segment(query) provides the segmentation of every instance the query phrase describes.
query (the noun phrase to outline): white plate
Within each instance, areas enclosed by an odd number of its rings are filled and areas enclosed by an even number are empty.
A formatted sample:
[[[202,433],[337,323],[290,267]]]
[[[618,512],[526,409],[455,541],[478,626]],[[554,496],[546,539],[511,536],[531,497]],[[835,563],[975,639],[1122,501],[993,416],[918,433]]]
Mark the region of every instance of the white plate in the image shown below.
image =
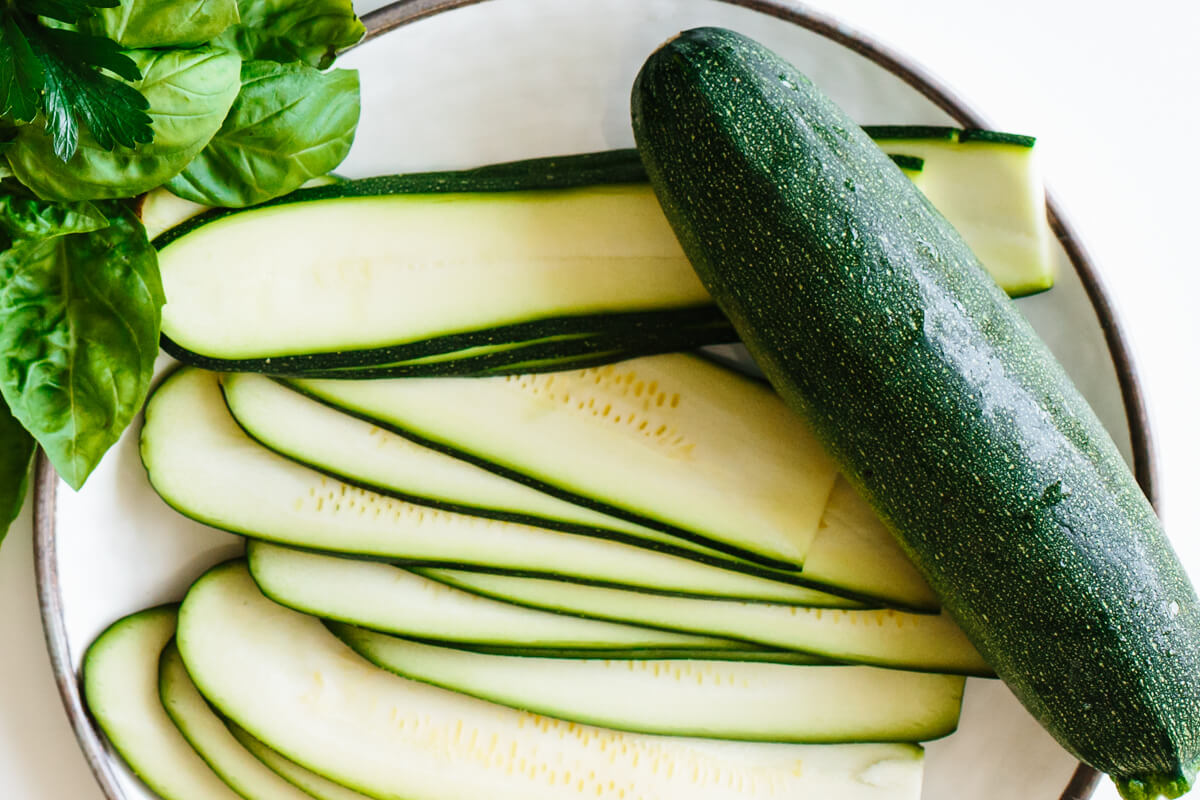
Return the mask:
[[[355,146],[340,172],[352,176],[474,165],[518,158],[631,146],[628,91],[640,63],[659,43],[683,28],[717,24],[747,33],[792,60],[863,123],[985,124],[935,81],[855,32],[775,0],[743,0],[750,9],[710,0],[510,0],[474,5],[473,0],[408,0],[377,13],[371,20],[376,31],[395,27],[344,56],[340,65],[361,69],[364,111]],[[150,489],[138,457],[136,423],[77,494],[58,482],[45,463],[40,464],[37,501],[38,580],[51,654],[68,713],[101,786],[112,800],[141,800],[152,797],[103,742],[81,709],[77,673],[85,646],[112,620],[141,608],[175,599],[205,567],[240,551],[240,539],[189,521],[168,508]],[[998,681],[971,680],[959,733],[929,746],[925,800],[1073,800],[1090,795],[1094,779],[1042,731]],[[1054,291],[1020,301],[1019,305],[1064,364],[1135,467],[1144,487],[1152,491],[1152,464],[1143,410],[1122,338],[1089,261],[1057,220],[1059,279]]]

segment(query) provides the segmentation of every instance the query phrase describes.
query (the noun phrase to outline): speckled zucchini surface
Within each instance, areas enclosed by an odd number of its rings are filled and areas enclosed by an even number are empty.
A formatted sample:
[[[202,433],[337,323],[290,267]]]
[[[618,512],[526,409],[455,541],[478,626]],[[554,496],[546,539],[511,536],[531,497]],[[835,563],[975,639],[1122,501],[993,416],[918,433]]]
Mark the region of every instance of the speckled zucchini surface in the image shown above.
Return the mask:
[[[638,146],[665,211],[696,269],[778,391],[807,420],[887,523],[974,643],[1035,716],[1075,755],[1113,776],[1126,797],[1178,796],[1191,786],[1200,753],[1200,605],[1156,518],[1102,425],[1051,354],[953,230],[860,128],[793,67],[752,40],[718,28],[685,31],[649,58],[633,88],[633,120]]]

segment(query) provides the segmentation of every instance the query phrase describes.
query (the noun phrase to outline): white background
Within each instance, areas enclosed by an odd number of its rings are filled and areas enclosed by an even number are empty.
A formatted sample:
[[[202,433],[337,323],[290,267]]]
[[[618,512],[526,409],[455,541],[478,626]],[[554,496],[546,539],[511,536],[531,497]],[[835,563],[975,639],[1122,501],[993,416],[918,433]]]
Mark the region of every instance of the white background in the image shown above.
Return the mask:
[[[815,0],[807,5],[833,14],[915,58],[1002,129],[1037,134],[1050,186],[1098,263],[1131,338],[1151,412],[1160,458],[1162,507],[1168,531],[1193,575],[1200,579],[1200,511],[1195,500],[1200,444],[1196,360],[1200,337],[1196,300],[1200,293],[1200,157],[1193,139],[1200,131],[1200,7],[1182,0],[1151,0],[1119,6],[1111,0],[1005,0],[1000,4],[947,0]],[[53,684],[36,610],[28,508],[0,551],[0,798],[27,800],[100,800],[101,796],[75,744]],[[1096,800],[1116,800],[1116,792],[1106,782]]]

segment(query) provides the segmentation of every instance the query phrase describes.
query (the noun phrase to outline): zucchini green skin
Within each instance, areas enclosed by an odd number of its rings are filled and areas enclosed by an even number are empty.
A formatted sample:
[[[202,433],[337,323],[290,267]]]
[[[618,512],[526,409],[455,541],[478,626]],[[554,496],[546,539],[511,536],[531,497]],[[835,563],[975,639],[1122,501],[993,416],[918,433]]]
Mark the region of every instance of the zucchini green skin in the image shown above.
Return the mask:
[[[248,371],[287,376],[368,378],[501,375],[600,365],[638,356],[737,342],[736,335],[717,307],[706,305],[693,308],[570,316],[527,321],[379,348],[242,359],[213,358],[187,349],[163,333],[160,344],[167,353],[183,363],[213,371]],[[644,183],[648,179],[636,150],[621,149],[495,164],[466,170],[380,176],[350,181],[340,180],[303,188],[257,207],[302,203],[339,198],[406,194],[564,189],[603,184]],[[580,337],[574,345],[555,346],[547,341],[528,353],[518,349],[459,360],[447,358],[435,364],[411,364],[406,362],[492,345],[513,344],[564,336]],[[160,249],[201,226],[243,210],[214,208],[178,223],[153,239]],[[878,133],[906,138],[928,138],[928,131],[945,131],[943,138],[954,139],[958,129],[911,126],[884,126]],[[922,171],[924,159],[895,153],[889,157],[905,170]],[[354,375],[343,375],[342,370],[354,370]]]
[[[571,188],[592,185],[629,183],[644,183],[647,179],[636,149],[619,149],[609,151],[538,158],[484,166],[473,169],[379,176],[303,188],[254,207],[258,208],[346,197],[369,197],[400,194],[471,192],[492,192]],[[239,213],[240,209],[214,208],[165,231],[152,241],[160,249],[202,225],[229,215]]]
[[[769,663],[798,665],[833,664],[843,663],[807,653],[749,646],[745,649],[694,650],[674,649],[591,649],[546,648],[540,649],[519,646],[507,647],[487,645],[448,643],[440,641],[413,639],[424,643],[484,654],[572,659],[651,660],[700,660]]]
[[[909,125],[876,125],[863,126],[862,130],[876,142],[920,139],[965,142],[973,141],[1006,144],[1030,148],[1036,144],[1036,137],[1027,135],[973,128],[963,129],[947,126]],[[899,162],[900,157],[892,156],[893,160]]]
[[[292,374],[309,378],[374,378],[471,376],[517,374],[530,371],[524,368],[530,364],[544,364],[548,370],[576,368],[579,363],[595,364],[690,349],[707,345],[732,343],[737,339],[732,327],[722,318],[682,325],[671,325],[671,317],[679,312],[658,312],[658,316],[628,322],[624,327],[615,326],[609,332],[579,335],[566,334],[504,346],[495,351],[474,355],[464,352],[460,358],[451,353],[435,361],[418,359],[371,366],[324,369],[305,369]]]
[[[1200,605],[1152,510],[1098,419],[1051,354],[956,234],[858,127],[790,64],[746,37],[716,28],[684,32],[649,58],[633,88],[634,132],[652,182],[686,253],[768,377],[789,404],[809,420],[845,470],[892,529],[968,636],[1040,722],[1080,759],[1112,775],[1126,798],[1175,797],[1191,787],[1200,753]]]
[[[473,192],[494,192],[572,188],[593,185],[647,182],[647,176],[637,149],[627,148],[587,153],[544,157],[487,165],[471,169],[378,176],[353,180],[337,179],[324,184],[305,187],[257,206],[255,208],[344,197],[368,197],[398,194]],[[240,209],[214,208],[165,231],[154,239],[155,246],[161,248],[198,227],[219,218],[238,213]],[[922,166],[921,159],[910,159],[907,168],[919,171]],[[918,130],[911,126],[886,126],[879,130]]]
[[[715,306],[662,310],[555,317],[459,333],[386,347],[361,350],[278,356],[270,358],[229,359],[208,357],[180,346],[165,335],[159,340],[163,350],[181,362],[207,370],[231,372],[246,371],[285,376],[342,377],[341,371],[374,370],[379,374],[356,373],[358,377],[391,377],[414,376],[419,373],[403,363],[477,347],[532,342],[558,337],[580,337],[600,351],[615,349],[626,351],[633,347],[646,349],[641,354],[688,349],[709,344],[735,342],[736,335]],[[497,358],[477,370],[471,364],[458,374],[474,374],[527,360],[526,358]],[[550,357],[574,358],[582,354],[565,344]],[[423,375],[448,374],[425,364]],[[455,365],[453,360],[440,362],[440,369]],[[547,358],[543,351],[536,357]]]
[[[692,308],[567,316],[528,321],[380,348],[249,359],[211,358],[182,347],[164,334],[161,338],[162,349],[181,362],[213,371],[251,371],[271,374],[339,377],[332,370],[372,368],[373,372],[355,375],[361,377],[503,374],[510,365],[536,360],[546,372],[560,355],[569,362],[606,363],[623,358],[736,341],[736,336],[715,305]],[[532,159],[462,170],[380,176],[300,189],[254,208],[350,197],[467,192],[498,192],[559,189],[611,184],[646,183],[646,176],[636,149],[616,150]],[[447,361],[438,368],[401,366],[398,362],[451,353],[457,350],[504,343],[515,343],[557,336],[584,334],[596,338],[595,347],[587,354],[568,350],[548,356],[543,352],[516,360],[494,357],[484,362],[459,365]],[[160,249],[201,226],[242,210],[215,208],[191,218],[157,236],[153,243]],[[618,344],[604,345],[607,338],[625,339]]]

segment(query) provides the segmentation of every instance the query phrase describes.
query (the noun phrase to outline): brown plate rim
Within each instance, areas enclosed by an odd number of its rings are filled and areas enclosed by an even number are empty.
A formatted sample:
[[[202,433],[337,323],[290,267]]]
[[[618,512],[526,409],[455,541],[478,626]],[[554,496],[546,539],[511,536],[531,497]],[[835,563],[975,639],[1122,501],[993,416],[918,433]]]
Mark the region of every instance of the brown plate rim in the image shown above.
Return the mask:
[[[36,579],[40,614],[56,683],[72,728],[99,785],[108,800],[126,800],[109,765],[113,753],[84,706],[80,677],[74,669],[65,629],[55,547],[55,497],[59,479],[43,453],[39,454],[35,475],[34,539]],[[1065,218],[1053,196],[1047,195],[1048,220],[1086,291],[1105,338],[1121,392],[1130,434],[1134,476],[1151,502],[1157,507],[1157,458],[1145,402],[1130,347],[1114,305],[1092,259]],[[965,127],[991,128],[986,119],[930,72],[873,37],[824,14],[787,0],[716,0],[727,4],[743,7],[807,29],[840,44],[894,73]],[[364,41],[373,39],[395,29],[444,12],[480,3],[487,0],[399,0],[363,16],[367,31]],[[1102,774],[1081,762],[1058,800],[1085,800],[1093,794]]]

